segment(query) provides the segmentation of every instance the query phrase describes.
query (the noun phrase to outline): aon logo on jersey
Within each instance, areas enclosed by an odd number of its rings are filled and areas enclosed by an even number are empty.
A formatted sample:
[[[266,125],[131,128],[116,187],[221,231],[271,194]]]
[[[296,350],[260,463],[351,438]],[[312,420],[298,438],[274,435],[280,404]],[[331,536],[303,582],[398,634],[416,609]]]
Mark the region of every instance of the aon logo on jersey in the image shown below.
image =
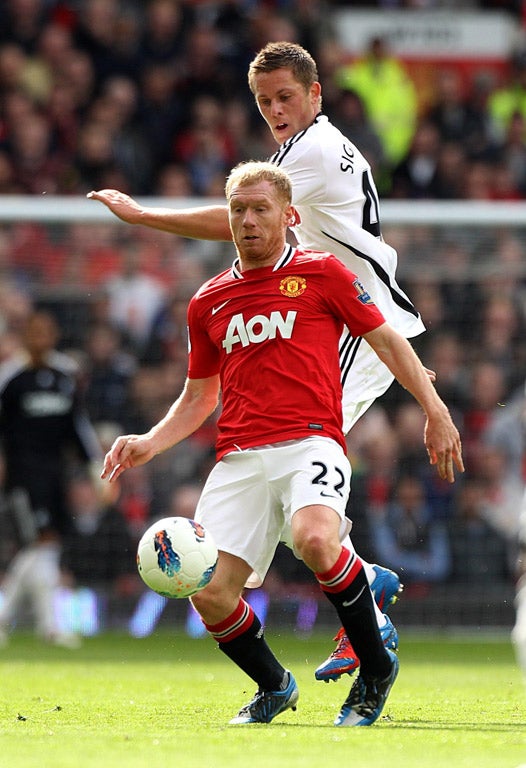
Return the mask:
[[[257,315],[245,321],[242,313],[233,316],[230,321],[222,345],[228,355],[236,344],[240,343],[244,348],[250,344],[258,344],[269,339],[275,339],[278,333],[284,339],[291,338],[297,314],[297,311],[288,311],[285,316],[280,311],[272,311],[269,318],[263,315]]]

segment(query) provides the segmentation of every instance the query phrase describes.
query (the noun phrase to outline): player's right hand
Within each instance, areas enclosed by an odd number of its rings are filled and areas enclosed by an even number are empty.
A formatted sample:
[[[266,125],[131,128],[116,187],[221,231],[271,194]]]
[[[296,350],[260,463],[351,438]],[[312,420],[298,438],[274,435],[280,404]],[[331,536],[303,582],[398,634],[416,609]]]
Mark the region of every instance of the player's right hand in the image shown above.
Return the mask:
[[[110,483],[114,481],[127,469],[134,467],[140,466],[148,462],[155,454],[151,446],[151,442],[146,435],[125,435],[117,438],[108,452],[105,457],[102,471],[100,475],[101,479],[107,479]]]

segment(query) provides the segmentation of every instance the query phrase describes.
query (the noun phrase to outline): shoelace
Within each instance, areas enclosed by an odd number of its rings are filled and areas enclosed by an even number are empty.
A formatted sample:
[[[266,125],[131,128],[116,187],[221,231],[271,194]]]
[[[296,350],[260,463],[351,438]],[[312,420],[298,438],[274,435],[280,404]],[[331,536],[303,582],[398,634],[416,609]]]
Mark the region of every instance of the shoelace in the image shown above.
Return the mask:
[[[352,687],[346,702],[349,706],[361,716],[366,717],[371,716],[378,705],[379,694],[377,686],[377,682],[375,678],[364,679],[361,675],[355,681]]]
[[[275,696],[275,692],[265,691],[258,690],[251,701],[244,707],[240,710],[239,715],[249,715],[254,718],[266,722],[270,714],[272,714],[272,704]]]
[[[336,657],[344,651],[351,647],[350,642],[343,628],[341,628],[335,637],[333,641],[338,641],[338,645],[331,655],[331,657]]]

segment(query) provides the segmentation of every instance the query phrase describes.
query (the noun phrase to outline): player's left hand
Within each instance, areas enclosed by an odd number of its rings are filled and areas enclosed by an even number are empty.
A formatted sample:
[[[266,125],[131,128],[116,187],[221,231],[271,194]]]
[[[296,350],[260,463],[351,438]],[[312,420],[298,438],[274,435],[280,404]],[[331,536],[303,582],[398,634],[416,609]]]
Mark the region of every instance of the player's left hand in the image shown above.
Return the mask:
[[[439,477],[451,483],[455,482],[455,467],[460,472],[464,472],[461,440],[458,431],[447,413],[447,418],[433,421],[427,420],[425,434],[425,443],[431,464],[436,466]]]

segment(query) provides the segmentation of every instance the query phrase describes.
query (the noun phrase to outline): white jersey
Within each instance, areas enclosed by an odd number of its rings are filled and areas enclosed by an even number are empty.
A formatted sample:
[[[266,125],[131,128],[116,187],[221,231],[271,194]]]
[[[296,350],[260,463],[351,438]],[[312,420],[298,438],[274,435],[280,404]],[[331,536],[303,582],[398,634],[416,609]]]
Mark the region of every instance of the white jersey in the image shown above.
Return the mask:
[[[288,173],[292,181],[293,195],[292,202],[300,217],[292,229],[302,248],[332,252],[357,276],[390,325],[407,338],[415,337],[426,330],[418,312],[396,282],[397,252],[381,239],[380,221],[378,196],[369,164],[359,150],[321,113],[310,127],[287,140],[270,160]]]

